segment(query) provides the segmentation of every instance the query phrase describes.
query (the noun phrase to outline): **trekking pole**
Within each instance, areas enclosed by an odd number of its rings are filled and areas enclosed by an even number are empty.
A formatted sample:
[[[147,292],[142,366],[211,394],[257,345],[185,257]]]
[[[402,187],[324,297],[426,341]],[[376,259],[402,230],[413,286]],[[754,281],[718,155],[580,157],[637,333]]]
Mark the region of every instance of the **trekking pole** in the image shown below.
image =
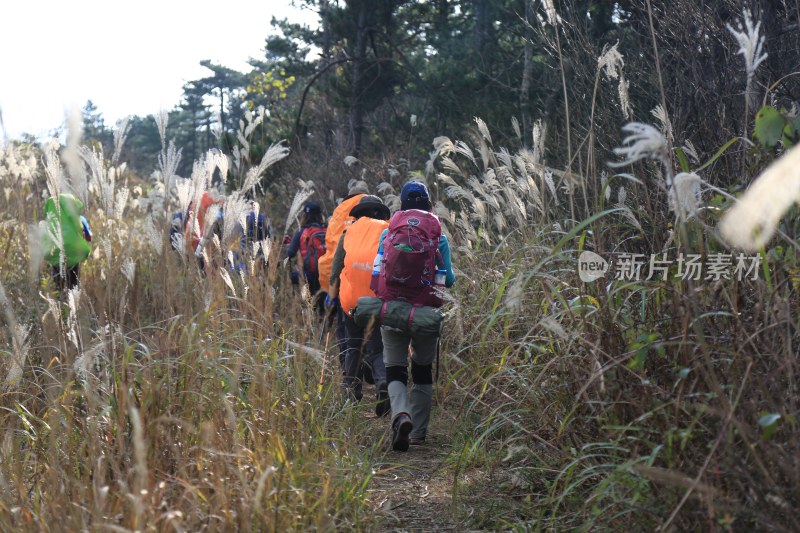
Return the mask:
[[[329,343],[330,339],[331,331],[329,330],[326,335],[325,340],[325,348],[323,354],[322,369],[319,384],[318,386],[320,390],[323,384],[327,365]]]

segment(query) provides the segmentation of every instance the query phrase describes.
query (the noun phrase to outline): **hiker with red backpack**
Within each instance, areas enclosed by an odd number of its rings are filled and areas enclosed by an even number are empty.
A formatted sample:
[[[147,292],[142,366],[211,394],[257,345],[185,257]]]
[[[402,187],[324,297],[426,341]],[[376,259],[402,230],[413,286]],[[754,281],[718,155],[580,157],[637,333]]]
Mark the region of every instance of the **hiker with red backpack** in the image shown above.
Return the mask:
[[[304,205],[300,220],[301,228],[294,234],[287,248],[287,255],[290,260],[298,258],[298,267],[296,271],[293,266],[290,273],[292,284],[299,284],[301,270],[310,292],[314,306],[321,315],[325,313],[324,302],[324,295],[320,294],[320,288],[318,266],[318,261],[326,252],[325,244],[326,226],[323,219],[321,205],[317,202],[309,199]]]
[[[403,187],[400,194],[401,208],[390,219],[389,226],[381,235],[378,253],[375,257],[372,282],[377,297],[386,302],[398,300],[412,304],[408,323],[412,323],[415,309],[421,306],[440,307],[443,302],[438,292],[443,287],[451,287],[455,282],[448,240],[442,232],[438,217],[431,213],[431,202],[427,187],[419,181],[409,181]],[[433,377],[432,366],[438,350],[439,335],[413,333],[412,327],[402,330],[382,325],[381,332],[392,417],[392,449],[406,452],[410,445],[422,445],[426,440],[433,393]],[[411,348],[411,374],[414,385],[407,392],[409,344]]]
[[[346,346],[343,383],[344,392],[349,398],[358,401],[362,398],[362,363],[370,369],[376,390],[376,415],[380,417],[389,413],[390,405],[383,356],[383,347],[380,330],[374,324],[363,328],[354,322],[353,313],[359,298],[366,296],[374,297],[374,293],[370,287],[374,260],[381,236],[388,226],[389,208],[376,196],[364,194],[349,213],[355,220],[343,233],[336,248],[331,271],[329,300],[338,298],[345,318]]]

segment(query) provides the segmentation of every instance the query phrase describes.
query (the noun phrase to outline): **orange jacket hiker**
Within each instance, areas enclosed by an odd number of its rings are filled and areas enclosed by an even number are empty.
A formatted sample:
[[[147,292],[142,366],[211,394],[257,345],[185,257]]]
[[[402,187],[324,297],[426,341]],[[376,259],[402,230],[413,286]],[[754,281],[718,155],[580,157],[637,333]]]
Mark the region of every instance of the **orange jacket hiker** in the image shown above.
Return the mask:
[[[355,219],[349,215],[351,210],[360,200],[365,194],[356,194],[345,199],[335,208],[333,212],[327,228],[325,241],[326,247],[326,253],[318,259],[319,282],[322,289],[329,293],[329,281],[333,259],[337,246],[342,234]]]
[[[361,296],[376,296],[370,288],[373,264],[377,251],[381,234],[388,226],[388,221],[374,219],[364,216],[355,221],[347,230],[344,236],[343,246],[345,251],[345,264],[340,276],[341,282],[339,293],[341,308],[349,315]]]

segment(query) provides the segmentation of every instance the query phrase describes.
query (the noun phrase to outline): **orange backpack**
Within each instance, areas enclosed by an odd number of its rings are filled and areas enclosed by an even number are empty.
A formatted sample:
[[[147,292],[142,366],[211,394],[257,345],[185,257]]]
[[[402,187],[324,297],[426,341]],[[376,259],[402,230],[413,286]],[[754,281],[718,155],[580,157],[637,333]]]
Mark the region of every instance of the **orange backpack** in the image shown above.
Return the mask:
[[[342,309],[349,315],[356,306],[359,298],[363,296],[376,296],[370,288],[372,277],[373,262],[377,254],[381,234],[390,224],[386,221],[375,219],[364,216],[355,221],[347,230],[344,237],[345,262],[340,277],[340,284],[339,297]]]
[[[318,260],[319,284],[324,291],[329,291],[329,284],[333,259],[337,246],[343,232],[354,220],[349,214],[351,210],[360,200],[365,194],[357,194],[344,200],[335,209],[328,223],[325,240],[326,252]]]

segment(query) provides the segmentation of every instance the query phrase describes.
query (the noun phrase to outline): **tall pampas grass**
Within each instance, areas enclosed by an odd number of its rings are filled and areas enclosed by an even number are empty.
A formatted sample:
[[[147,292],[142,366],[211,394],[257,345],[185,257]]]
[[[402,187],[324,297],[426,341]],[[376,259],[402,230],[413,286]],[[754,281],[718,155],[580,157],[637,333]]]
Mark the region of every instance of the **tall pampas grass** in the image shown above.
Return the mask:
[[[271,145],[258,165],[248,170],[243,184],[241,188],[242,192],[247,193],[256,187],[259,183],[263,174],[268,168],[289,155],[290,151],[289,147],[282,142]]]
[[[756,251],[766,244],[773,236],[780,220],[789,208],[800,200],[800,146],[796,146],[774,162],[758,176],[738,202],[725,213],[719,226],[723,239],[732,246],[747,251]]]

